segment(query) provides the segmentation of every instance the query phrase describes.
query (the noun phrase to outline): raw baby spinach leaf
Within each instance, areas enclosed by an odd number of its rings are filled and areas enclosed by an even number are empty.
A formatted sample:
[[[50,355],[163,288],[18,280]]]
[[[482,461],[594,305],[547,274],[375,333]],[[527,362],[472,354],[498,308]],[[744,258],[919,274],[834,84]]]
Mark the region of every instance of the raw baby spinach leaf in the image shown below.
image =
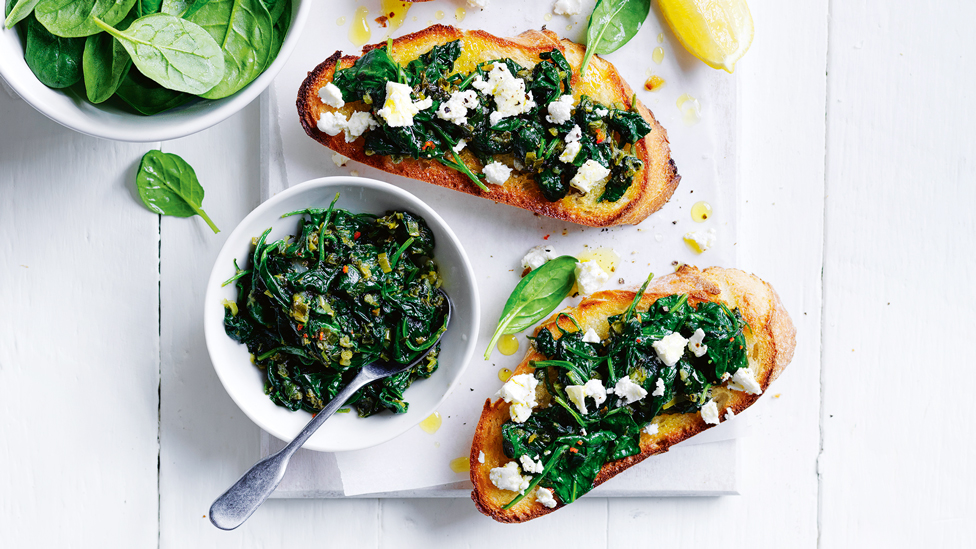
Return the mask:
[[[114,25],[120,22],[132,8],[136,0],[40,0],[34,11],[39,21],[54,35],[64,37],[83,37],[98,33],[102,30],[95,22],[97,18],[108,25]]]
[[[186,16],[188,20],[200,26],[213,38],[222,50],[225,66],[223,77],[218,84],[208,91],[198,93],[203,97],[210,99],[219,99],[236,93],[264,71],[270,61],[273,42],[273,21],[262,0],[210,0],[191,15]],[[196,6],[191,4],[190,10]]]
[[[271,53],[269,59],[269,66],[277,57],[283,44],[287,31],[290,26],[292,13],[291,0],[284,0],[285,7],[280,15],[276,20],[273,27],[274,36],[271,48]],[[271,15],[274,19],[274,14]]]
[[[114,95],[132,65],[131,58],[123,46],[111,35],[107,33],[100,33],[86,37],[83,58],[83,67],[86,96],[91,103],[96,104],[104,102]],[[133,9],[117,26],[124,31],[138,17]]]
[[[136,0],[136,5],[133,11],[136,13],[137,17],[158,13],[161,11],[163,0]]]
[[[82,63],[85,39],[81,38],[65,38],[52,35],[34,16],[27,20],[27,35],[25,51],[25,59],[28,66],[40,82],[51,88],[66,88],[82,80]]]
[[[586,50],[580,71],[580,75],[584,75],[590,59],[593,54],[606,54],[617,50],[635,36],[640,29],[650,10],[650,0],[598,0],[589,19],[587,33]]]
[[[8,0],[6,11],[6,18],[4,24],[6,28],[10,29],[25,18],[32,13],[35,7],[40,0],[17,0],[16,3],[12,3]]]
[[[363,418],[385,410],[401,414],[409,409],[403,393],[415,380],[430,377],[438,367],[438,337],[446,327],[446,300],[439,290],[440,277],[432,255],[434,239],[424,220],[407,212],[393,211],[382,217],[337,209],[334,200],[328,209],[309,209],[289,214],[302,216],[294,235],[287,239],[268,242],[269,229],[259,237],[245,269],[235,267],[236,303],[225,303],[225,331],[230,337],[246,345],[267,379],[266,392],[273,402],[288,409],[318,412],[369,362],[381,359],[407,364],[434,345],[427,359],[408,371],[367,385],[349,401]]]
[[[194,23],[166,14],[158,13],[139,18],[124,31],[117,30],[97,18],[93,18],[98,26],[116,38],[129,53],[135,66],[145,75],[168,89],[195,94],[205,93],[221,82],[224,72],[224,56],[219,46],[207,32]]]
[[[153,149],[143,156],[137,175],[136,184],[140,197],[147,208],[158,214],[179,217],[189,217],[195,215],[201,216],[216,234],[219,230],[202,209],[204,190],[200,184],[192,167],[176,154],[166,153]]]
[[[517,333],[528,328],[552,312],[569,294],[575,282],[575,274],[576,258],[569,256],[562,256],[549,261],[526,275],[514,289],[503,310],[497,327],[483,356],[487,361],[499,338],[505,334]]]
[[[122,80],[114,95],[138,113],[147,116],[157,114],[184,104],[194,99],[192,95],[163,88],[143,75],[137,69],[131,69]]]

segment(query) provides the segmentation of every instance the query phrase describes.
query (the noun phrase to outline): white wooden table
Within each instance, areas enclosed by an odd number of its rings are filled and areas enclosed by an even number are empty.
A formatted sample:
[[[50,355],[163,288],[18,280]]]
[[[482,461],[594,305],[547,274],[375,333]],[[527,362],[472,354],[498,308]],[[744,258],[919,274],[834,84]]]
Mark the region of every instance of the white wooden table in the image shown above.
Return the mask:
[[[223,238],[258,201],[259,113],[256,102],[228,121],[195,136],[163,144],[133,145],[92,139],[66,130],[0,91],[0,547],[251,547],[306,546],[405,547],[434,546],[497,547],[502,533],[555,547],[671,546],[803,547],[976,545],[972,420],[970,333],[976,322],[976,291],[972,286],[976,153],[971,22],[976,15],[972,2],[941,2],[937,12],[906,1],[750,0],[758,35],[740,67],[742,104],[740,264],[775,285],[798,327],[795,361],[753,410],[755,430],[741,445],[742,495],[718,498],[660,499],[585,499],[554,515],[519,527],[496,525],[463,500],[272,500],[242,528],[229,534],[213,528],[205,516],[209,503],[257,458],[259,431],[225,395],[208,361],[201,329],[203,286]],[[213,236],[202,222],[153,216],[138,201],[131,182],[140,156],[154,146],[180,154],[194,166],[207,189],[206,210],[225,232]]]

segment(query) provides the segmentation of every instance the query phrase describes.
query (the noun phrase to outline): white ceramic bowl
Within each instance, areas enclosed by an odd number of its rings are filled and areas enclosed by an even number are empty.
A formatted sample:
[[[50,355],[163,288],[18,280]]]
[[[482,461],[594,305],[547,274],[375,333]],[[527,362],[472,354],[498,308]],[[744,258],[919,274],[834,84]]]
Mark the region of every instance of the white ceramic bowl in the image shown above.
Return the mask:
[[[200,100],[150,117],[123,111],[106,104],[94,105],[70,91],[50,89],[37,79],[25,62],[23,45],[16,29],[4,29],[0,20],[0,75],[15,92],[38,111],[62,125],[88,135],[121,141],[146,142],[169,140],[192,134],[217,124],[239,111],[265,90],[284,65],[296,46],[314,0],[292,0],[292,21],[281,49],[275,60],[260,76],[234,95],[220,100]]]
[[[425,219],[435,238],[434,256],[444,281],[444,289],[452,299],[454,307],[449,327],[442,339],[439,369],[428,379],[415,381],[404,394],[409,406],[406,414],[381,413],[368,418],[359,418],[356,413],[335,414],[308,440],[304,447],[320,451],[345,451],[366,448],[390,440],[414,426],[433,413],[458,382],[473,354],[479,328],[480,304],[473,270],[464,250],[454,233],[434,210],[413,195],[393,185],[370,179],[351,177],[328,177],[302,183],[273,197],[250,213],[230,235],[218,256],[208,283],[204,307],[205,337],[212,362],[217,374],[228,393],[247,416],[262,428],[282,440],[291,441],[312,417],[305,411],[292,412],[275,404],[264,394],[265,374],[252,364],[246,347],[226,336],[223,323],[224,311],[223,300],[236,301],[237,290],[233,284],[221,288],[222,282],[234,275],[233,259],[243,266],[248,264],[252,237],[257,237],[270,226],[269,242],[296,233],[299,216],[281,219],[282,214],[311,207],[327,208],[337,191],[341,194],[336,206],[350,211],[383,214],[390,210],[406,210]]]

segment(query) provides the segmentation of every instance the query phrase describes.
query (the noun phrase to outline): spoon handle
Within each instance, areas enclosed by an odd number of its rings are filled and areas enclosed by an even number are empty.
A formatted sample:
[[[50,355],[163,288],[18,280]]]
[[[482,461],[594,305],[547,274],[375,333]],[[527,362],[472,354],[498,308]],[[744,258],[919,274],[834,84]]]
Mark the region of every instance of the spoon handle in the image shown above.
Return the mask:
[[[233,485],[213,502],[209,512],[210,521],[218,528],[225,530],[235,529],[248,519],[276,488],[282,479],[291,457],[324,422],[331,416],[360,388],[376,378],[368,373],[364,369],[319,412],[314,416],[293,441],[276,453],[266,457],[259,461]]]

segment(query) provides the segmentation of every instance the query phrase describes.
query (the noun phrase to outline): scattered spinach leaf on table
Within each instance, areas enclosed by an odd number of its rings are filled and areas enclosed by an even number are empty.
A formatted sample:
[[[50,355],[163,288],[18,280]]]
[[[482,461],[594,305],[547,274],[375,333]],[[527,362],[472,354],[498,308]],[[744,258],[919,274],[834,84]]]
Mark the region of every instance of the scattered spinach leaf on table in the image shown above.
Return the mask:
[[[83,37],[98,33],[102,30],[96,23],[96,19],[102,21],[108,25],[114,25],[120,22],[133,7],[136,0],[40,0],[34,11],[39,21],[54,35],[64,37]]]
[[[25,51],[25,59],[28,66],[42,84],[52,88],[66,88],[80,81],[82,77],[83,54],[85,45],[85,38],[64,38],[53,35],[34,17],[30,17],[27,21],[27,35]]]
[[[136,184],[140,197],[147,208],[158,214],[179,217],[189,217],[195,215],[201,216],[216,234],[219,230],[202,208],[204,192],[192,167],[176,154],[166,153],[152,149],[143,156],[137,175]]]
[[[575,267],[578,259],[570,256],[562,256],[551,260],[528,274],[522,279],[513,291],[504,307],[497,327],[484,354],[484,359],[488,360],[497,342],[502,335],[516,333],[528,328],[552,312],[569,294],[575,282]]]
[[[135,66],[145,75],[163,86],[172,90],[195,94],[203,94],[221,82],[224,72],[224,56],[219,46],[207,31],[192,22],[166,14],[158,13],[139,18],[124,31],[115,29],[99,19],[94,18],[96,24],[117,39],[129,53]]]
[[[598,0],[589,19],[587,32],[586,49],[581,68],[579,74],[584,75],[590,59],[593,54],[606,54],[617,50],[635,36],[640,29],[650,10],[650,0]]]

